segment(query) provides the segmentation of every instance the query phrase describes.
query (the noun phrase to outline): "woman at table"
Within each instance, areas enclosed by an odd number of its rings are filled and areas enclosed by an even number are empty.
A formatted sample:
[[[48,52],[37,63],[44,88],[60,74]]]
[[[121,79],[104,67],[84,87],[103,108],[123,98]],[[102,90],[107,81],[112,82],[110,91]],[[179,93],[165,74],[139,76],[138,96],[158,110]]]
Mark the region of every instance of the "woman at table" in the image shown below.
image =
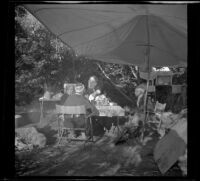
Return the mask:
[[[94,102],[96,97],[100,94],[101,94],[100,86],[98,84],[98,80],[96,76],[91,76],[88,81],[88,88],[86,92],[86,96],[89,100],[90,102]]]

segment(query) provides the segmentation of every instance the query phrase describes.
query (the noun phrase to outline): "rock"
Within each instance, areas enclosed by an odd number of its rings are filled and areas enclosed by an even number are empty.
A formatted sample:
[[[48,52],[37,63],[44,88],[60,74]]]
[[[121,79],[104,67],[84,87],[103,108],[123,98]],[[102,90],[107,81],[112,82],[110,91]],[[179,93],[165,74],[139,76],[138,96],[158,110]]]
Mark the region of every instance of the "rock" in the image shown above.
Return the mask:
[[[14,131],[17,133],[18,137],[23,139],[26,144],[31,144],[29,145],[37,146],[41,148],[45,146],[46,142],[46,137],[41,133],[37,132],[36,128],[34,127],[26,127],[22,128],[18,128]]]
[[[23,143],[19,137],[15,137],[15,148],[16,146],[17,150],[21,151],[19,150],[26,150],[29,149],[30,150],[34,147],[32,145]]]
[[[37,133],[39,134],[34,134],[32,140],[31,141],[33,144],[34,145],[39,147],[42,148],[46,145],[46,137],[41,133]]]

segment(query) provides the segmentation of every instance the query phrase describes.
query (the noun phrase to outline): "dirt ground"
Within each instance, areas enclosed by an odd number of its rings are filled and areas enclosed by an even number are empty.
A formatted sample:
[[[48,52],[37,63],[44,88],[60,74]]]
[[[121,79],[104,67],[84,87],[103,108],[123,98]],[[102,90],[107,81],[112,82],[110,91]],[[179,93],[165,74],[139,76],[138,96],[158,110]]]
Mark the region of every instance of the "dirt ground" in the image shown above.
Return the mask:
[[[49,145],[42,149],[35,149],[31,152],[17,153],[16,151],[16,175],[19,176],[162,176],[155,163],[153,157],[153,149],[157,141],[156,136],[151,140],[144,146],[135,142],[134,140],[130,140],[126,143],[119,145],[115,145],[112,138],[105,136],[95,139],[100,139],[94,143],[86,143],[74,141],[70,143],[63,141],[59,147],[55,144]],[[181,172],[176,163],[164,176],[181,176]]]

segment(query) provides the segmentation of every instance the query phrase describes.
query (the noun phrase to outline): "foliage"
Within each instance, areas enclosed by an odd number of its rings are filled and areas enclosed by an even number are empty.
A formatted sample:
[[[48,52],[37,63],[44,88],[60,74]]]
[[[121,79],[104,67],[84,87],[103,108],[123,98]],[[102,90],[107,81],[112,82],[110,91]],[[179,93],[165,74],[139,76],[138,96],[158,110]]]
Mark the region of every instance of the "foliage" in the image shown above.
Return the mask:
[[[61,82],[62,78],[68,74],[64,72],[65,68],[72,66],[70,64],[73,57],[73,54],[57,39],[48,31],[22,7],[16,7],[15,28],[15,49],[16,71],[15,77],[16,81],[16,104],[25,104],[31,102],[35,98],[40,96],[43,92],[43,87],[45,83],[50,86],[54,84],[54,88],[61,86]],[[70,61],[66,61],[67,58]]]
[[[128,84],[134,84],[134,82],[137,82],[137,78],[138,78],[137,74],[138,74],[136,67],[134,66],[125,65],[115,64],[101,63],[103,64],[101,64],[105,72],[109,77],[111,79],[119,86],[122,87],[126,86]]]

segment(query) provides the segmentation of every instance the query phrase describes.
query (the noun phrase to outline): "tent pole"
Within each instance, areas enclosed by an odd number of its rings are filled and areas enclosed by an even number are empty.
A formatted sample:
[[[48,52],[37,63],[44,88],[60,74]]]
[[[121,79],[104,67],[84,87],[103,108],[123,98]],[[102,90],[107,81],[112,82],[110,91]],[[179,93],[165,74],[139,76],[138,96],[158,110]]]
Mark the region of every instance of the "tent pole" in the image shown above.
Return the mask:
[[[144,99],[144,113],[145,117],[143,122],[143,126],[141,138],[142,142],[144,138],[144,133],[147,120],[147,113],[148,97],[149,82],[150,76],[150,59],[149,61],[150,57],[150,36],[149,27],[148,12],[146,12],[146,20],[147,36],[147,44],[145,56],[145,63],[147,63],[147,70],[148,74],[147,81],[147,86]]]
[[[148,94],[149,82],[150,77],[149,64],[149,57],[147,57],[148,69],[148,74],[147,81],[147,85],[145,94],[144,105],[144,114],[146,114],[147,109],[147,105],[148,99],[147,98]],[[149,56],[149,55],[148,54],[148,56]]]
[[[147,108],[149,107],[147,105],[148,105],[148,90],[149,90],[149,80],[150,80],[150,68],[148,64],[148,79],[147,79],[147,90],[146,90],[146,95],[145,95],[145,123],[146,123],[146,119],[147,119]],[[148,63],[149,63],[149,60],[148,60]],[[149,58],[148,58],[149,59]]]
[[[75,76],[75,57],[73,57],[73,74],[74,84],[76,79]]]
[[[76,83],[76,77],[75,68],[76,54],[77,53],[73,52],[72,61],[73,66],[72,64],[73,68],[72,66],[73,71],[72,69],[73,73],[73,82]]]
[[[148,71],[147,84],[144,100],[144,114],[145,116],[143,122],[143,126],[141,138],[141,141],[143,141],[144,137],[144,133],[147,120],[147,112],[148,98],[148,93],[149,85],[150,73],[149,58],[149,54],[145,56],[146,60],[144,61],[147,61],[148,67]]]

